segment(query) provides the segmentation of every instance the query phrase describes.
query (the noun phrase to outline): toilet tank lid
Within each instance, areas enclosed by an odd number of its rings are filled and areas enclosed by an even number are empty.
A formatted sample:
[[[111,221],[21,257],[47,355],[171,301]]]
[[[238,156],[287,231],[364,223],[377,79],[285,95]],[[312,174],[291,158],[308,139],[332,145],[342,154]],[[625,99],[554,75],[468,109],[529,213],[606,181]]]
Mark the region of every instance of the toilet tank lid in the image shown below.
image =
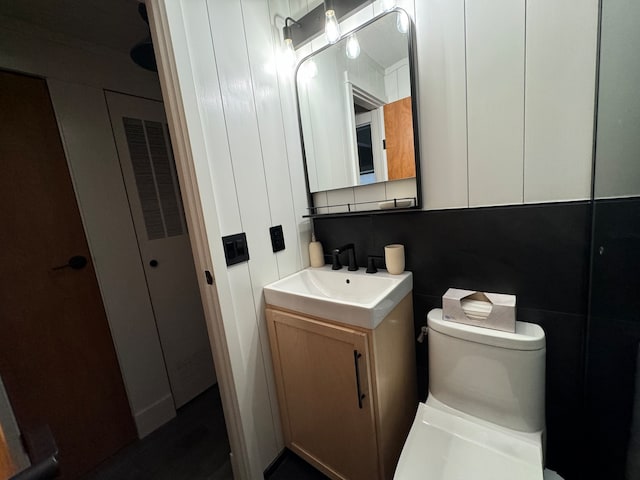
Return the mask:
[[[545,348],[546,343],[544,330],[539,325],[525,322],[516,321],[516,332],[513,333],[475,326],[463,324],[442,319],[442,309],[433,309],[428,314],[428,324],[429,328],[441,333],[457,338],[487,345],[514,350],[539,350]]]

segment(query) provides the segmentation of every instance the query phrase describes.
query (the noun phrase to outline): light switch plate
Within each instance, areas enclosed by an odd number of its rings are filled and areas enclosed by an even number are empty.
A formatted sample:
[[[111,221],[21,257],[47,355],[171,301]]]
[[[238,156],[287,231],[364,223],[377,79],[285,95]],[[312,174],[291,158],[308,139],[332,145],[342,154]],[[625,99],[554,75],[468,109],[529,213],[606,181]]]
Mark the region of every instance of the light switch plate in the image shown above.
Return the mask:
[[[223,247],[224,249],[227,266],[229,266],[249,260],[249,255],[246,234],[243,232],[241,233],[222,237]]]

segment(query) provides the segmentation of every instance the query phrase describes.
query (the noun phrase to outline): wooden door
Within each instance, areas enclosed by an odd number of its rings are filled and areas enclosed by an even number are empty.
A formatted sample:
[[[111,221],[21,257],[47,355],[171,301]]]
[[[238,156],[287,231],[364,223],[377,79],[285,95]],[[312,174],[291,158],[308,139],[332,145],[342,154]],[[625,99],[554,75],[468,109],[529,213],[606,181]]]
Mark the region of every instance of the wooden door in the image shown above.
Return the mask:
[[[44,80],[0,71],[0,372],[20,427],[23,431],[46,424],[50,426],[60,451],[60,463],[64,478],[75,478],[135,439],[136,433],[75,197],[47,87]],[[82,256],[89,261],[82,269],[61,268],[74,256]]]
[[[334,479],[367,480],[379,478],[378,459],[370,373],[367,334],[359,331],[310,319],[276,310],[267,309],[268,324],[286,445]],[[358,399],[358,381],[363,398]]]
[[[416,177],[412,113],[411,96],[406,98],[390,103],[384,106],[384,120],[386,143],[386,148],[388,179],[393,180]]]
[[[180,407],[215,383],[215,372],[189,237],[187,230],[163,106],[161,102],[107,91],[106,96],[117,148],[148,286],[175,406]]]

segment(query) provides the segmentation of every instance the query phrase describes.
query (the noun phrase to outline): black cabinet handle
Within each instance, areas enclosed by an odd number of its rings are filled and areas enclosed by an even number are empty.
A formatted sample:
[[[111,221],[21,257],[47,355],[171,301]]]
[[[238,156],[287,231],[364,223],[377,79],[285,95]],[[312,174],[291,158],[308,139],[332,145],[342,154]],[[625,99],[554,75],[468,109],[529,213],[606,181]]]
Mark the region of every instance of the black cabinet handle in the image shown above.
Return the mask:
[[[87,265],[88,261],[86,257],[82,256],[73,256],[68,260],[67,264],[61,265],[53,268],[53,270],[58,270],[66,268],[70,268],[76,270],[82,269]]]
[[[362,400],[365,398],[365,394],[362,392],[360,384],[360,375],[359,364],[358,360],[363,356],[356,350],[354,350],[354,364],[355,368],[356,382],[358,401],[358,405],[361,410],[363,408],[363,404]]]
[[[152,259],[149,263],[149,265],[153,268],[157,267],[158,265],[158,261],[156,259]]]

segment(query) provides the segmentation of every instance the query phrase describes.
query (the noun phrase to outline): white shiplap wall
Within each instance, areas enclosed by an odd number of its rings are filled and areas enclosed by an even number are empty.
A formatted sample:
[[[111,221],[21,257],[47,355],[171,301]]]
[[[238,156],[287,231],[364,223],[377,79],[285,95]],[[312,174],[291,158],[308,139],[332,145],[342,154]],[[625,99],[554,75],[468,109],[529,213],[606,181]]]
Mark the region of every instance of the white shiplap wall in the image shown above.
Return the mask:
[[[468,206],[468,186],[466,94],[465,41],[465,0],[422,0],[416,2],[416,26],[420,135],[422,192],[424,209],[432,209],[464,207]]]
[[[598,17],[598,0],[579,0],[569,1],[540,0],[526,2],[526,44],[524,186],[524,203],[588,199],[590,195],[592,170],[593,127]]]
[[[525,29],[524,0],[474,0],[465,2],[466,61],[467,81],[467,129],[469,206],[480,206],[523,203],[523,179],[524,73],[524,41]]]
[[[161,0],[165,10],[184,110],[214,273],[239,416],[237,420],[243,435],[247,478],[258,478],[283,447],[264,312],[263,286],[304,267],[308,262],[309,223],[301,217],[306,211],[306,195],[296,123],[282,111],[295,105],[289,81],[278,69],[280,28],[289,8],[287,2],[266,2],[262,0],[185,0],[178,2]],[[248,262],[226,267],[220,236],[246,231],[250,258]],[[279,223],[283,226],[286,249],[276,254],[272,252],[268,228]]]
[[[486,206],[588,199],[590,194],[598,8],[597,0],[554,1],[422,0],[414,2],[397,2],[415,18],[417,62],[423,209],[433,209]],[[354,201],[358,187],[313,195],[317,205]],[[355,27],[377,14],[378,4],[374,2],[343,23],[343,32]],[[299,49],[299,57],[305,56],[325,44],[324,39],[319,37]]]
[[[416,19],[420,105],[423,192],[424,209],[430,209],[588,199],[591,174],[598,6],[597,0],[556,2],[552,0],[514,1],[457,0],[453,1],[427,0],[416,3]]]

